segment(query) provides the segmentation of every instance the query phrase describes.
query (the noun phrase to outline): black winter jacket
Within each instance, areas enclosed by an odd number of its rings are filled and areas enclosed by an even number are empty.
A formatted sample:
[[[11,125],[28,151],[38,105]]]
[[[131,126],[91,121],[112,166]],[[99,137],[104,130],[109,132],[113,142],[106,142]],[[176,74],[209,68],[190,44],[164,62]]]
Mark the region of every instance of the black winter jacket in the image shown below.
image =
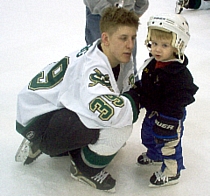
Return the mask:
[[[180,119],[182,118],[185,110],[185,107],[195,101],[194,97],[193,97],[196,92],[198,88],[193,82],[193,78],[190,72],[187,67],[188,61],[187,56],[182,64],[175,61],[168,65],[163,68],[156,68],[155,70],[156,60],[151,56],[151,60],[144,69],[142,73],[141,85],[140,92],[140,101],[141,107],[145,107],[149,111],[156,111],[164,115]]]

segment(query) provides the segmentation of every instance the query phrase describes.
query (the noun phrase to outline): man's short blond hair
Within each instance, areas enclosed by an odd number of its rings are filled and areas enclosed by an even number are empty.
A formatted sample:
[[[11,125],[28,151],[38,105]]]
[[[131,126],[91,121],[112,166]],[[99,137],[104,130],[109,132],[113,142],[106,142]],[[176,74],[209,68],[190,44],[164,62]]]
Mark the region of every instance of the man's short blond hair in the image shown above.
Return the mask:
[[[106,32],[110,33],[108,34],[113,34],[119,26],[124,26],[135,27],[138,31],[139,22],[139,18],[135,13],[135,12],[127,10],[128,9],[122,8],[112,7],[108,7],[103,11],[100,22],[100,29],[101,33]]]

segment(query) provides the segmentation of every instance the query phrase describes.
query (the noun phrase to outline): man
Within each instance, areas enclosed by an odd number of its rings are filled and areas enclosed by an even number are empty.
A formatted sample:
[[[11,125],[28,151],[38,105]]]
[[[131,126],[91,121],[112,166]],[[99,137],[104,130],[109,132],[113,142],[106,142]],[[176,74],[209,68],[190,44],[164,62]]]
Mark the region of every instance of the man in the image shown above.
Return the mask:
[[[83,1],[86,6],[86,18],[85,35],[85,39],[87,44],[90,44],[100,37],[100,28],[99,24],[101,16],[102,13],[105,8],[112,6],[123,7],[128,10],[132,10],[140,17],[143,15],[148,8],[149,4],[148,0],[125,0],[127,1],[121,0],[105,0],[101,1],[95,0],[83,0]],[[135,76],[137,71],[136,66],[137,68],[136,61],[137,45],[135,44],[133,52],[134,70],[135,74]],[[139,79],[136,75],[136,81]]]
[[[50,64],[34,77],[28,85],[18,94],[16,130],[25,137],[16,155],[16,161],[21,161],[25,164],[29,164],[37,158],[42,152],[51,156],[58,156],[68,152],[71,158],[71,162],[70,167],[71,175],[74,179],[85,182],[97,189],[108,191],[115,191],[115,185],[116,181],[104,169],[111,161],[130,136],[132,129],[132,124],[137,120],[139,111],[139,97],[134,88],[130,88],[134,85],[134,77],[132,55],[132,51],[134,46],[139,23],[139,19],[134,12],[129,11],[123,8],[110,7],[105,10],[100,22],[101,34],[101,39],[96,40],[93,44],[87,46],[80,50],[71,53],[58,62]]]

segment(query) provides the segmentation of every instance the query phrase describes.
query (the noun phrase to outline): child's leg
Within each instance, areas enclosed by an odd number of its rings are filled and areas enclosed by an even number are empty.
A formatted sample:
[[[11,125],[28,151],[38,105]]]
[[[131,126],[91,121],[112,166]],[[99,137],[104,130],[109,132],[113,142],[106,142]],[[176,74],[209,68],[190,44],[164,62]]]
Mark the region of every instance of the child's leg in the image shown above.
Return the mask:
[[[175,176],[180,173],[181,170],[185,168],[183,164],[182,150],[181,143],[181,138],[177,139],[179,140],[175,140],[171,142],[166,143],[162,149],[163,161],[164,159],[161,169],[163,173],[164,171],[164,174],[170,177],[171,176]]]
[[[161,149],[163,161],[163,163],[160,171],[155,172],[151,177],[150,180],[151,184],[149,186],[153,187],[157,187],[175,184],[179,182],[180,173],[182,169],[185,169],[183,162],[181,140],[183,133],[184,128],[183,123],[185,118],[185,114],[183,118],[184,119],[177,121],[179,122],[177,127],[176,127],[176,123],[172,123],[172,121],[167,123],[167,119],[165,119],[165,121],[162,121],[162,126],[164,122],[167,124],[164,124],[172,127],[174,126],[177,128],[171,129],[170,132],[169,132],[163,129],[162,128],[162,133],[164,133],[167,135],[162,135],[160,130],[157,129],[157,126],[161,127],[161,121],[157,121],[161,119],[159,117],[156,122],[156,127],[153,129],[155,130],[154,134],[156,138],[156,142],[162,143],[163,145]],[[176,135],[175,133],[176,130]]]
[[[178,139],[170,142],[165,143],[161,150],[162,152],[164,162],[163,163],[161,170],[168,176],[174,176],[177,174],[179,174],[182,169],[185,169],[183,162],[182,149],[181,140],[183,133],[184,128],[183,125],[184,118],[181,122],[181,128],[179,133],[178,134]]]
[[[184,128],[183,123],[185,119],[186,115],[186,112],[181,122],[180,128],[178,132],[178,136],[177,140],[172,141],[165,143],[161,150],[162,152],[163,159],[164,161],[161,170],[168,176],[174,176],[177,174],[179,174],[182,169],[185,169],[183,162],[182,150],[181,139],[183,134]]]
[[[156,143],[154,139],[153,132],[153,128],[155,121],[156,117],[155,113],[153,116],[151,112],[147,112],[142,125],[141,134],[142,144],[147,148],[147,152],[146,154],[150,159],[155,160],[162,160],[162,157],[160,149],[161,149],[162,145]]]

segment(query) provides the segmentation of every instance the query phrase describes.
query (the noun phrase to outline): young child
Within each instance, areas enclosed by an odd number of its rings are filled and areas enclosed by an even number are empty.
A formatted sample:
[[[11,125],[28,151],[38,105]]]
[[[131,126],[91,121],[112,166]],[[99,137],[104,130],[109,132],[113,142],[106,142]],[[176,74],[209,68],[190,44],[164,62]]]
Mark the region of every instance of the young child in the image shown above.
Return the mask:
[[[201,10],[205,10],[210,9],[210,0],[179,0],[177,1],[176,2],[175,13],[180,14],[183,10],[183,8],[188,9]]]
[[[151,185],[149,186],[156,187],[174,184],[178,183],[181,170],[184,169],[182,153],[181,139],[182,137],[184,128],[183,123],[186,117],[186,112],[185,107],[195,101],[193,96],[199,88],[193,83],[193,79],[191,74],[187,67],[188,61],[187,57],[183,54],[190,37],[189,30],[187,21],[180,15],[176,14],[161,14],[156,16],[151,17],[148,22],[148,31],[146,44],[150,52],[151,57],[145,61],[145,66],[142,75],[140,87],[140,105],[146,109],[146,115],[142,124],[141,135],[143,145],[147,148],[147,152],[138,157],[138,164],[148,164],[160,162],[162,163],[160,171],[155,172],[150,179]]]

